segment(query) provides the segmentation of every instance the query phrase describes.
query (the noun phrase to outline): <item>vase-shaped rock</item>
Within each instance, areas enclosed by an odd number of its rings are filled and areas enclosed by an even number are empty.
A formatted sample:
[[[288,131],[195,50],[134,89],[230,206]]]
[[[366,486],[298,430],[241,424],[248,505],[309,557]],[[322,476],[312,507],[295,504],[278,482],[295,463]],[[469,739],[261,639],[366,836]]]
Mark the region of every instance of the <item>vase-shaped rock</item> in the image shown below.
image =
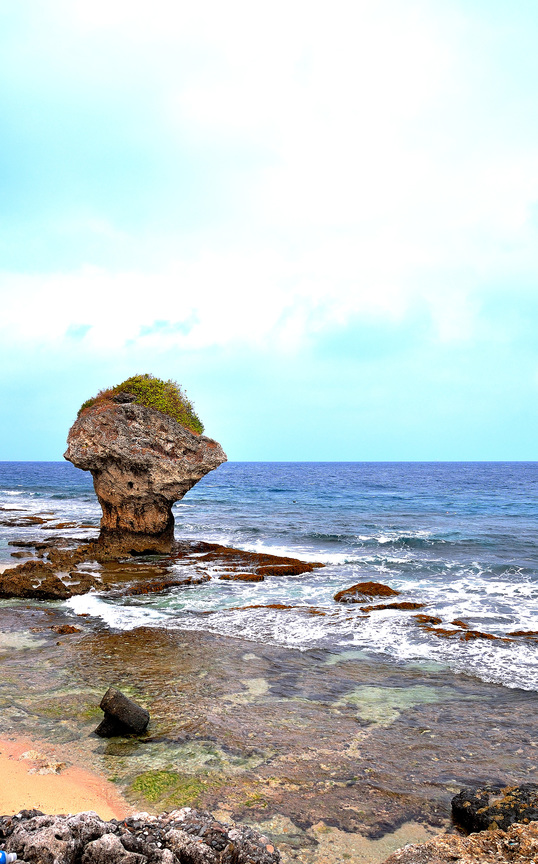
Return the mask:
[[[173,503],[179,500],[206,474],[226,461],[227,457],[217,442],[203,435],[196,435],[165,414],[138,404],[107,401],[83,410],[69,431],[67,452],[63,456],[78,468],[92,472],[95,491],[103,511],[99,543],[112,551],[140,553],[148,551],[169,552],[172,548],[174,533]]]

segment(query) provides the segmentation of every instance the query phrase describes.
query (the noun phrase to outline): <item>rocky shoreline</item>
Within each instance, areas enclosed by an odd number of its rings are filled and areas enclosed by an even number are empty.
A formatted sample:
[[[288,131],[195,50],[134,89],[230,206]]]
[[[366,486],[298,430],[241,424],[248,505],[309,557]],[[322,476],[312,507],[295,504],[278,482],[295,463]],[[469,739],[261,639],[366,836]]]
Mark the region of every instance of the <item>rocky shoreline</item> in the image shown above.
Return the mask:
[[[322,565],[204,543],[176,543],[170,554],[153,559],[116,555],[95,541],[55,536],[45,540],[12,540],[13,547],[33,556],[0,575],[0,591],[15,604],[3,610],[7,628],[37,640],[30,653],[35,663],[31,692],[14,700],[5,691],[28,686],[28,664],[21,651],[8,653],[9,684],[0,689],[9,709],[3,713],[9,727],[11,705],[25,713],[25,731],[73,745],[83,760],[114,777],[132,802],[156,813],[175,804],[192,804],[220,814],[222,821],[248,822],[280,846],[284,860],[321,864],[334,859],[335,847],[356,857],[363,841],[373,845],[386,838],[399,845],[428,840],[432,831],[451,830],[450,800],[462,785],[487,781],[520,783],[533,775],[533,694],[520,693],[516,701],[500,689],[439,670],[415,672],[322,651],[298,652],[202,634],[141,628],[117,633],[83,613],[76,616],[54,603],[89,590],[134,597],[220,578],[263,579],[272,573],[307,573]],[[112,683],[131,689],[151,711],[152,720],[145,736],[118,736],[105,745],[94,744],[96,685],[105,689]],[[367,582],[347,590],[352,602],[369,602],[366,615],[393,591],[387,586]],[[396,846],[379,846],[379,862]],[[434,626],[422,612],[417,624]],[[505,727],[510,726],[512,743],[507,745]],[[305,614],[317,614],[319,609],[304,607]]]
[[[19,859],[37,864],[161,864],[280,864],[281,856],[272,839],[247,825],[222,823],[214,814],[186,807],[154,816],[147,812],[135,813],[124,819],[104,821],[93,811],[76,814],[52,816],[37,810],[23,810],[13,816],[0,817],[0,845],[5,853],[15,853]],[[466,837],[456,834],[439,835],[419,845],[408,843],[388,856],[383,864],[446,864],[457,861],[461,864],[481,864],[485,861],[507,864],[514,862],[534,864],[538,850],[538,821],[530,821],[525,814],[525,805],[530,816],[536,815],[538,800],[538,785],[532,788],[499,790],[504,814],[508,818],[518,815],[522,823],[512,821],[501,831],[492,820],[487,829]],[[475,796],[469,789],[460,794],[469,801]],[[380,859],[370,850],[369,864]],[[364,860],[360,853],[354,860]],[[519,801],[514,810],[513,798]],[[353,857],[343,852],[344,859]]]
[[[12,557],[25,560],[0,572],[0,598],[11,598],[45,600],[62,600],[86,594],[91,590],[136,596],[204,583],[214,579],[228,581],[263,582],[266,576],[293,576],[311,572],[324,564],[317,562],[306,562],[294,558],[241,550],[203,541],[178,542],[174,541],[166,555],[160,555],[158,562],[148,562],[147,558],[119,552],[101,539],[85,539],[58,535],[46,539],[12,540],[8,543],[15,548]],[[356,605],[365,617],[388,610],[409,611],[409,623],[439,638],[455,641],[483,640],[538,645],[538,631],[516,630],[503,637],[473,629],[461,617],[445,623],[442,619],[417,610],[424,609],[425,603],[403,599],[389,602],[380,602],[400,593],[381,583],[367,582],[343,589],[334,596],[335,603]],[[21,510],[0,508],[0,524],[26,528],[37,520],[46,528],[50,517],[45,514],[28,516]],[[305,614],[327,616],[327,611],[319,608],[285,604],[259,605],[252,604],[244,609],[268,608],[278,610],[299,610]],[[72,522],[70,528],[85,527]],[[65,522],[53,526],[60,530]]]
[[[134,864],[278,864],[281,856],[267,838],[247,826],[225,825],[215,819],[211,814],[185,808],[156,817],[146,813],[135,814],[123,820],[104,821],[91,812],[67,816],[50,816],[35,810],[21,812],[12,817],[0,817],[0,836],[4,850],[9,853],[16,853],[21,860],[38,864]]]

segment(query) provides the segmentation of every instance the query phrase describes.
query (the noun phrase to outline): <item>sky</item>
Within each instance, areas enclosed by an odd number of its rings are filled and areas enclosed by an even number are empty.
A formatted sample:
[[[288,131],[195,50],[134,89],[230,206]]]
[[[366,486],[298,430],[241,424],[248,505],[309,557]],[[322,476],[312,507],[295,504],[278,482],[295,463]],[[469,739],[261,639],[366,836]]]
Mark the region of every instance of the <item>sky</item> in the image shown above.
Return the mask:
[[[490,0],[284,0],[254,3],[250,0],[17,0],[0,6],[0,460],[59,460],[79,405],[102,388],[144,371],[179,382],[193,401],[209,436],[219,440],[231,460],[290,461],[537,460],[538,364],[538,7],[535,2]]]

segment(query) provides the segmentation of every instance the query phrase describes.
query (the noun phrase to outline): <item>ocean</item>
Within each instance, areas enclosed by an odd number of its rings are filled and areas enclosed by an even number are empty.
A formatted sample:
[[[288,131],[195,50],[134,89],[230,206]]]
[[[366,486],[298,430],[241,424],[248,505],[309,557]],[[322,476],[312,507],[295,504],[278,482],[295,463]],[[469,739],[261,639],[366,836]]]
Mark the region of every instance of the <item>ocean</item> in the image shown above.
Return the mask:
[[[124,597],[94,593],[65,601],[66,610],[89,613],[115,631],[129,631],[140,626],[199,631],[300,650],[323,648],[409,668],[449,670],[510,688],[538,691],[537,643],[530,638],[507,636],[515,631],[538,631],[538,463],[253,463],[229,462],[207,475],[174,507],[176,539],[205,540],[252,551],[279,554],[324,563],[324,567],[299,576],[269,577],[262,583],[223,582],[215,578],[204,584],[151,595]],[[61,529],[59,536],[94,537],[101,516],[90,476],[65,462],[0,462],[0,506],[50,514],[46,526],[0,527],[0,564],[15,564],[8,541],[54,535],[55,522],[74,521],[96,526],[92,529]],[[475,638],[443,637],[418,625],[413,612],[397,610],[374,611],[367,617],[357,606],[334,603],[334,592],[362,581],[380,581],[401,592],[400,600],[426,604],[420,612],[442,619],[439,628],[455,630],[451,622],[462,619],[471,629],[506,639]],[[241,609],[237,606],[287,604],[295,609]],[[305,615],[301,607],[314,608],[323,614]]]

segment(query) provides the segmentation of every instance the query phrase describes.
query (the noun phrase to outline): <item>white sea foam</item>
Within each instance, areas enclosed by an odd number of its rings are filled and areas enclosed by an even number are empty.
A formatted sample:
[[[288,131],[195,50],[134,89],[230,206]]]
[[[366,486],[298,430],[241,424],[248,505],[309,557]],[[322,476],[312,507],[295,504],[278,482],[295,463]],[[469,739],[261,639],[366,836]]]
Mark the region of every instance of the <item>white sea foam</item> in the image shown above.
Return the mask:
[[[416,468],[359,467],[343,499],[338,493],[349,469],[307,467],[309,477],[320,475],[317,488],[304,482],[302,502],[294,505],[277,497],[294,484],[273,481],[279,471],[288,478],[293,468],[269,466],[265,469],[229,465],[175,506],[177,538],[206,540],[251,551],[321,562],[327,566],[299,576],[267,577],[263,583],[230,583],[215,578],[204,585],[153,595],[125,598],[94,594],[68,601],[68,608],[89,613],[113,628],[124,629],[146,626],[197,629],[303,649],[321,646],[374,653],[400,662],[445,663],[455,671],[513,686],[538,689],[535,645],[522,639],[512,644],[480,639],[463,642],[438,638],[418,627],[412,612],[389,611],[373,612],[367,620],[357,607],[334,604],[335,591],[362,581],[380,581],[402,592],[400,599],[425,603],[424,613],[440,617],[445,628],[455,619],[463,619],[471,628],[502,636],[514,630],[538,630],[538,571],[535,542],[536,509],[529,492],[532,470],[525,487],[520,469],[485,468],[483,494],[476,482],[476,468],[468,491],[465,469],[442,468],[449,478],[444,489],[434,485],[441,469],[427,468],[433,481],[426,491],[415,475]],[[58,484],[48,493],[44,486],[17,488],[18,480],[1,479],[0,500],[35,513],[51,510],[58,521],[85,521],[98,526],[101,511],[90,488],[70,497]],[[37,527],[0,529],[0,557],[13,565],[7,540],[16,537],[45,537],[51,535]],[[304,610],[239,610],[231,607],[275,603],[303,606]],[[366,470],[376,482],[381,472],[387,483],[378,494],[369,486],[360,486]],[[408,471],[409,481],[401,504],[391,502],[391,495]],[[488,470],[507,484],[513,471],[518,474],[510,487],[488,482]],[[458,503],[444,500],[448,489],[460,489]],[[239,472],[245,483],[228,486],[226,477],[233,481]],[[306,607],[314,607],[326,615],[310,615]],[[294,483],[302,482],[299,468]],[[503,516],[508,503],[511,518]],[[301,497],[290,490],[289,499]]]
[[[287,610],[265,609],[237,609],[232,606],[270,603],[275,600],[271,593],[261,597],[255,585],[241,591],[239,596],[230,591],[227,600],[222,596],[221,586],[210,584],[177,592],[176,598],[161,597],[158,606],[149,606],[147,598],[133,598],[129,606],[117,605],[97,594],[73,598],[66,603],[75,612],[84,611],[102,619],[110,628],[129,630],[141,626],[156,626],[189,630],[201,630],[261,642],[266,642],[303,650],[316,647],[340,646],[343,650],[351,648],[387,656],[402,662],[421,661],[438,662],[460,673],[475,675],[483,680],[502,684],[509,687],[531,690],[538,689],[538,670],[535,646],[521,642],[506,643],[481,639],[462,641],[458,638],[444,639],[422,630],[409,613],[396,610],[373,612],[368,619],[354,606],[336,606],[328,602],[322,586],[311,586],[307,596],[288,597],[289,603],[301,607]],[[325,615],[311,615],[312,606]],[[436,614],[433,607],[427,611]]]

